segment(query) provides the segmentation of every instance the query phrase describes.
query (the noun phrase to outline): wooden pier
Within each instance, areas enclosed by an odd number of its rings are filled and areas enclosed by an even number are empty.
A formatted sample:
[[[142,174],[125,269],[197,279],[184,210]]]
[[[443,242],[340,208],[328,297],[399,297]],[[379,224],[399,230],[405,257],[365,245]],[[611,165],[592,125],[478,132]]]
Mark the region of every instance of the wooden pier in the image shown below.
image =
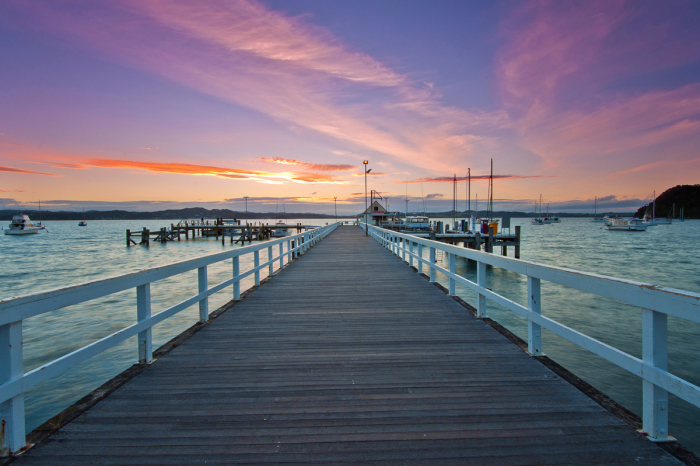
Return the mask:
[[[520,258],[521,233],[521,227],[516,225],[514,234],[494,234],[493,230],[490,226],[488,234],[460,232],[437,233],[433,232],[427,233],[411,233],[413,236],[435,240],[446,243],[453,244],[463,244],[466,248],[478,250],[482,250],[482,244],[484,252],[493,253],[496,247],[501,247],[501,254],[507,257],[507,247],[512,246],[515,250],[515,258]]]
[[[206,220],[182,221],[177,224],[171,224],[170,230],[166,227],[152,231],[144,227],[143,230],[133,231],[126,229],[126,246],[141,245],[149,246],[151,241],[161,243],[184,239],[189,240],[191,235],[193,241],[197,236],[206,238],[215,237],[216,241],[220,238],[223,245],[227,236],[231,243],[241,243],[266,240],[274,236],[274,231],[282,229],[297,233],[317,227],[310,225],[304,225],[300,223],[293,225],[274,225],[259,223],[248,223],[241,225],[240,220],[217,219],[212,221]]]
[[[680,464],[676,459],[632,429],[467,310],[356,227],[341,227],[306,253],[97,404],[15,461],[16,465],[109,464],[115,465],[234,464],[359,464],[493,465],[586,464]]]

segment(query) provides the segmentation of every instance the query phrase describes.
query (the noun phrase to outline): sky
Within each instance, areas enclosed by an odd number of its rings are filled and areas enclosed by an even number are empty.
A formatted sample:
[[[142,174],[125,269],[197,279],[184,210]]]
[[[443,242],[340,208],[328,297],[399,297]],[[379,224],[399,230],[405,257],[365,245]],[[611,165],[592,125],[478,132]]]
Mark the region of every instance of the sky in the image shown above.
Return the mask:
[[[700,3],[693,1],[462,1],[358,0],[339,2],[321,0],[100,0],[4,0],[0,5],[0,201],[4,206],[53,210],[155,210],[194,206],[243,210],[247,196],[249,211],[315,212],[356,214],[365,208],[364,160],[368,160],[367,188],[388,199],[390,210],[413,211],[451,210],[455,175],[459,210],[467,206],[467,173],[471,173],[471,199],[484,205],[492,159],[495,209],[532,211],[540,195],[551,211],[592,212],[597,198],[598,211],[632,211],[673,185],[700,183]]]

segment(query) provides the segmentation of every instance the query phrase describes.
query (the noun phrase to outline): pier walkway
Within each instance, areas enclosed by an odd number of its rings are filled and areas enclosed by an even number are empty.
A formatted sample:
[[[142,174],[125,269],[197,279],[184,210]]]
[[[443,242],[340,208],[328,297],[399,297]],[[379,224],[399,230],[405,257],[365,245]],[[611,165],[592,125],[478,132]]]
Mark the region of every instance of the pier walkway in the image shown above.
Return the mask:
[[[20,465],[142,464],[146,465],[267,463],[338,464],[518,465],[611,463],[620,464],[680,464],[674,459],[502,336],[355,227],[342,227],[146,370],[14,463]]]

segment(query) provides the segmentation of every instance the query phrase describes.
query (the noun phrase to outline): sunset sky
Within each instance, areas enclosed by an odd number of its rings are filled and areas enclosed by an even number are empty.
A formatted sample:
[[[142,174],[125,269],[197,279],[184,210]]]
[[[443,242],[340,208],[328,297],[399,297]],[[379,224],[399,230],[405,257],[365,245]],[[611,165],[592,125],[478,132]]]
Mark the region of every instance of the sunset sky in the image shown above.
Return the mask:
[[[495,209],[531,210],[540,193],[552,211],[591,212],[597,195],[599,210],[635,210],[652,195],[679,184],[700,184],[700,1],[517,1],[497,2],[380,0],[329,1],[325,0],[122,0],[106,1],[5,0],[0,3],[0,197],[5,207],[42,205],[47,210],[113,209],[146,210],[197,206],[243,210],[243,196],[249,196],[248,210],[299,212],[333,212],[334,196],[342,213],[355,214],[364,207],[363,159],[369,160],[369,187],[389,198],[390,208],[404,210],[407,195],[410,210],[438,211],[452,207],[452,175],[463,180],[469,168],[472,175],[472,198],[486,199],[489,164],[493,157]],[[459,209],[465,208],[466,183],[459,181]]]

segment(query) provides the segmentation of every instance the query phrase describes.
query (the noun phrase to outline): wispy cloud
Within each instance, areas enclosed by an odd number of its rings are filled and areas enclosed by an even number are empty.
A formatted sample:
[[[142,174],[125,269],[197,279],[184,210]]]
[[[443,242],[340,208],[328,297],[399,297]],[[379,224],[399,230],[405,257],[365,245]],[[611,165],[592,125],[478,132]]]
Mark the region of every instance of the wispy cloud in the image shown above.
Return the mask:
[[[23,169],[14,167],[4,166],[0,166],[0,172],[5,172],[21,174],[39,175],[56,177],[60,176],[60,175],[41,172]]]
[[[258,157],[259,160],[266,162],[288,165],[292,165],[301,166],[308,169],[316,171],[349,171],[358,170],[360,167],[356,165],[342,164],[322,164],[303,162],[297,160],[278,157]]]
[[[127,169],[137,169],[151,172],[187,175],[203,175],[214,176],[238,180],[250,180],[265,183],[280,183],[287,181],[298,183],[318,183],[345,184],[345,181],[337,180],[331,175],[287,172],[270,172],[247,170],[232,168],[192,164],[174,163],[143,162],[127,160],[109,159],[89,159],[82,162],[85,165],[102,168]]]
[[[450,177],[443,177],[421,178],[403,181],[396,181],[394,182],[403,184],[410,183],[451,183],[454,181],[465,181],[469,179],[474,180],[486,180],[490,178],[490,175],[471,175],[471,177],[464,176]],[[551,176],[533,175],[492,175],[493,179],[521,179],[538,178],[549,177]]]
[[[224,100],[256,110],[284,124],[337,141],[350,151],[358,148],[380,153],[429,170],[444,169],[492,139],[492,132],[509,124],[505,111],[469,111],[444,104],[439,93],[422,82],[416,82],[364,53],[351,49],[326,30],[308,23],[302,18],[287,17],[253,0],[206,0],[194,3],[183,0],[100,2],[82,6],[80,10],[65,8],[47,0],[30,3],[14,2],[18,9],[27,12],[33,22],[95,49],[106,58],[140,68]],[[373,99],[364,98],[369,90]]]
[[[700,139],[700,84],[687,82],[668,87],[668,79],[654,80],[656,86],[664,82],[664,87],[656,88],[639,79],[650,73],[679,75],[673,67],[700,59],[700,31],[688,17],[685,4],[632,3],[621,1],[561,2],[544,0],[521,3],[502,23],[506,43],[498,52],[496,74],[504,104],[515,118],[514,123],[522,137],[525,146],[543,158],[545,166],[554,167],[595,157],[602,161],[616,157],[617,165],[638,165],[639,150],[661,144],[670,144]]]

